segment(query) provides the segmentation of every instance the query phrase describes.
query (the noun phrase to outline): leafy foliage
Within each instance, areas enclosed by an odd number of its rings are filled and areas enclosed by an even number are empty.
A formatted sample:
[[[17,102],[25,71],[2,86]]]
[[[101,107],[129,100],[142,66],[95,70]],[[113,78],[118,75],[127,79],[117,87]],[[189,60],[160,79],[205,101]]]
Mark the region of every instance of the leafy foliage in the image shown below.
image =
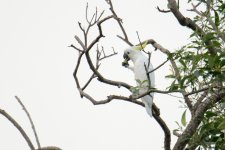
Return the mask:
[[[176,76],[174,72],[166,77],[174,79],[173,80],[169,88],[170,91],[174,91],[178,90],[183,91],[187,91],[187,93],[194,93],[190,95],[191,102],[195,105],[198,101],[200,97],[205,95],[200,101],[203,101],[210,96],[217,93],[222,90],[224,90],[225,76],[225,2],[222,0],[188,0],[188,2],[193,4],[193,10],[197,14],[194,18],[194,22],[201,28],[204,34],[200,35],[197,33],[200,31],[196,31],[191,34],[190,37],[191,42],[178,50],[174,53],[169,55],[168,57],[174,59],[178,66],[180,75]],[[205,113],[202,121],[198,128],[197,132],[193,136],[189,142],[188,149],[192,149],[195,148],[199,150],[202,149],[213,149],[217,150],[221,149],[225,149],[225,122],[224,101],[220,101],[219,103],[213,104],[209,110]],[[186,111],[183,112],[181,122],[182,126],[179,125],[179,127],[186,126]]]

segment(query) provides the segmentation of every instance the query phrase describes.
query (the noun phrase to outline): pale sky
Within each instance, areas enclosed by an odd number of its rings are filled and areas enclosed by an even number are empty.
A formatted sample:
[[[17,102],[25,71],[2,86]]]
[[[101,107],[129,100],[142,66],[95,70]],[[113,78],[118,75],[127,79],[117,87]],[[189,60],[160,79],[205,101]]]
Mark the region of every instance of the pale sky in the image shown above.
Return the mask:
[[[5,110],[14,117],[26,131],[35,144],[35,141],[30,124],[24,112],[13,96],[19,96],[29,111],[35,124],[39,137],[42,146],[57,146],[65,150],[73,150],[77,149],[82,150],[96,149],[101,150],[150,150],[159,150],[163,148],[163,133],[156,121],[148,116],[144,108],[130,103],[116,100],[108,104],[99,106],[93,106],[87,99],[81,99],[78,92],[72,75],[76,64],[77,56],[77,51],[67,47],[71,44],[75,44],[74,35],[82,36],[77,23],[77,21],[85,22],[85,12],[86,2],[89,2],[90,13],[94,13],[96,5],[99,11],[106,10],[105,17],[110,14],[108,7],[104,0],[8,0],[0,0],[0,17],[1,21],[0,28],[0,108]],[[153,0],[131,1],[127,1],[113,0],[115,10],[122,19],[130,39],[134,43],[139,43],[135,32],[138,31],[142,40],[152,38],[165,47],[172,51],[179,48],[187,42],[190,33],[189,29],[180,26],[172,14],[162,14],[157,11],[156,6],[166,9],[167,2],[166,0],[158,2]],[[100,72],[109,79],[123,81],[134,85],[133,73],[121,66],[123,50],[128,47],[124,42],[116,38],[116,34],[121,34],[117,24],[113,21],[103,24],[103,31],[108,38],[102,39],[100,44],[105,47],[106,53],[110,54],[112,45],[119,54],[102,62]],[[155,94],[154,101],[160,109],[162,118],[166,121],[171,131],[177,128],[175,121],[180,122],[181,114],[185,109],[180,107],[182,106],[178,99],[167,95]],[[0,149],[9,150],[15,149],[20,150],[29,150],[28,145],[14,126],[2,116],[0,116]],[[129,92],[123,89],[107,86],[96,81],[91,84],[87,91],[94,97],[98,99],[104,99],[107,94],[114,93],[119,93],[128,97]],[[155,72],[156,78],[156,87],[163,90],[168,86],[169,80],[163,77],[169,73],[169,64]],[[156,66],[162,63],[166,58],[161,52],[155,51],[149,46],[147,50],[152,51],[152,64]],[[89,68],[84,60],[79,76],[81,81],[85,82],[88,78],[90,74]],[[184,1],[180,8],[186,15],[186,5]],[[92,39],[98,34],[94,28],[90,36]],[[173,137],[172,144],[177,139]]]

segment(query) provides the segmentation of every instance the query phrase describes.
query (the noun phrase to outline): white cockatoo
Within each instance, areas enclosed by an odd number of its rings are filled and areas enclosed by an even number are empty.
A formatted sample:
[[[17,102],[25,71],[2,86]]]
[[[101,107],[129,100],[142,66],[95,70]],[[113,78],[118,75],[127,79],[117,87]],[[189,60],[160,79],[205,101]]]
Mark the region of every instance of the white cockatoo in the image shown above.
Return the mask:
[[[151,63],[149,62],[150,60],[141,50],[147,45],[147,41],[146,43],[138,46],[133,46],[129,48],[125,49],[123,57],[124,57],[124,60],[122,64],[125,67],[130,69],[134,72],[134,76],[137,83],[138,95],[142,94],[148,91],[150,89],[148,88],[153,88],[154,86],[155,79],[154,72],[148,73],[149,71],[153,70],[153,67]],[[150,94],[143,97],[141,99],[145,106],[147,112],[152,118],[152,111],[153,97],[153,93],[150,93]],[[133,63],[133,67],[130,67],[128,63],[128,62],[130,59]]]

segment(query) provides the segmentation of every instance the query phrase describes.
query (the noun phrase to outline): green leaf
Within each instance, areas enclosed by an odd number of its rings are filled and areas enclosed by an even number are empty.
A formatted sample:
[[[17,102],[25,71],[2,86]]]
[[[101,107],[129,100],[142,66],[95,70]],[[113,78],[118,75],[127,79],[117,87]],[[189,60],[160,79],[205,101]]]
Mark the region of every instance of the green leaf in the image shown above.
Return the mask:
[[[225,59],[223,59],[220,63],[221,69],[224,65],[225,67]]]
[[[215,20],[215,25],[218,27],[220,25],[220,21],[218,13],[215,11],[214,10]]]
[[[179,60],[179,61],[183,66],[185,70],[187,67],[185,63],[182,59],[181,57]]]
[[[212,43],[213,47],[217,47],[220,48],[221,44],[220,42],[214,40],[213,42],[212,40]]]
[[[141,82],[143,83],[141,84],[147,83],[145,82],[149,82],[149,80],[145,80]]]
[[[212,32],[213,33],[209,33],[207,34],[203,37],[203,41],[207,42],[208,41],[214,39],[216,37],[214,35],[216,34]]]
[[[213,68],[214,64],[214,57],[210,55],[208,58],[208,64],[210,68]]]
[[[175,76],[173,75],[168,75],[164,77],[168,78],[175,78]]]
[[[140,81],[142,80],[136,79],[136,81],[140,86],[142,82]]]
[[[181,122],[184,127],[185,127],[187,123],[186,120],[186,111],[187,111],[186,109],[182,115]]]
[[[217,116],[217,114],[211,111],[207,111],[205,114],[207,118],[210,118],[214,116]]]
[[[220,130],[224,130],[225,128],[225,120],[223,120],[218,126],[219,131]]]
[[[225,3],[223,4],[219,7],[219,8],[222,13],[225,9]]]
[[[179,85],[174,83],[177,81],[175,80],[174,80],[169,88],[169,91],[174,91],[178,89],[179,87]]]

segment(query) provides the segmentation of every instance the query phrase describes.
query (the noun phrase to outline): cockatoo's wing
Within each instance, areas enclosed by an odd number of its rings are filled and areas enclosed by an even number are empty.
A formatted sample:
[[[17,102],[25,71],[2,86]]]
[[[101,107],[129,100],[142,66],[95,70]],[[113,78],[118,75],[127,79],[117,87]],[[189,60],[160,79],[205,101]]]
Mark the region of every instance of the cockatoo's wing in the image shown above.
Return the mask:
[[[129,67],[128,61],[131,60],[133,63],[134,64],[132,69],[134,73],[135,79],[137,81],[137,85],[139,88],[139,94],[142,94],[148,91],[149,90],[149,86],[152,87],[154,87],[154,83],[155,81],[153,72],[149,74],[147,73],[153,69],[153,68],[150,62],[149,61],[148,57],[145,56],[141,51],[147,44],[147,42],[144,43],[144,44],[136,46],[134,46],[125,50],[123,56],[125,60],[123,60],[125,61],[121,64],[127,68],[128,67]],[[141,98],[145,106],[147,112],[152,118],[152,111],[153,97],[153,93],[150,94],[145,96]]]
[[[152,87],[154,87],[154,73],[152,73],[148,74],[147,72],[151,71],[153,69],[152,65],[148,62],[149,60],[146,56],[142,55],[140,55],[138,59],[134,62],[134,69],[135,79],[140,81],[142,82],[141,85],[137,81],[137,85],[140,86],[139,93],[140,94],[142,94],[148,91],[149,90],[149,86]],[[145,104],[145,107],[148,114],[152,117],[152,112],[153,96],[154,96],[152,92],[151,94],[145,96],[141,98],[143,103]]]

